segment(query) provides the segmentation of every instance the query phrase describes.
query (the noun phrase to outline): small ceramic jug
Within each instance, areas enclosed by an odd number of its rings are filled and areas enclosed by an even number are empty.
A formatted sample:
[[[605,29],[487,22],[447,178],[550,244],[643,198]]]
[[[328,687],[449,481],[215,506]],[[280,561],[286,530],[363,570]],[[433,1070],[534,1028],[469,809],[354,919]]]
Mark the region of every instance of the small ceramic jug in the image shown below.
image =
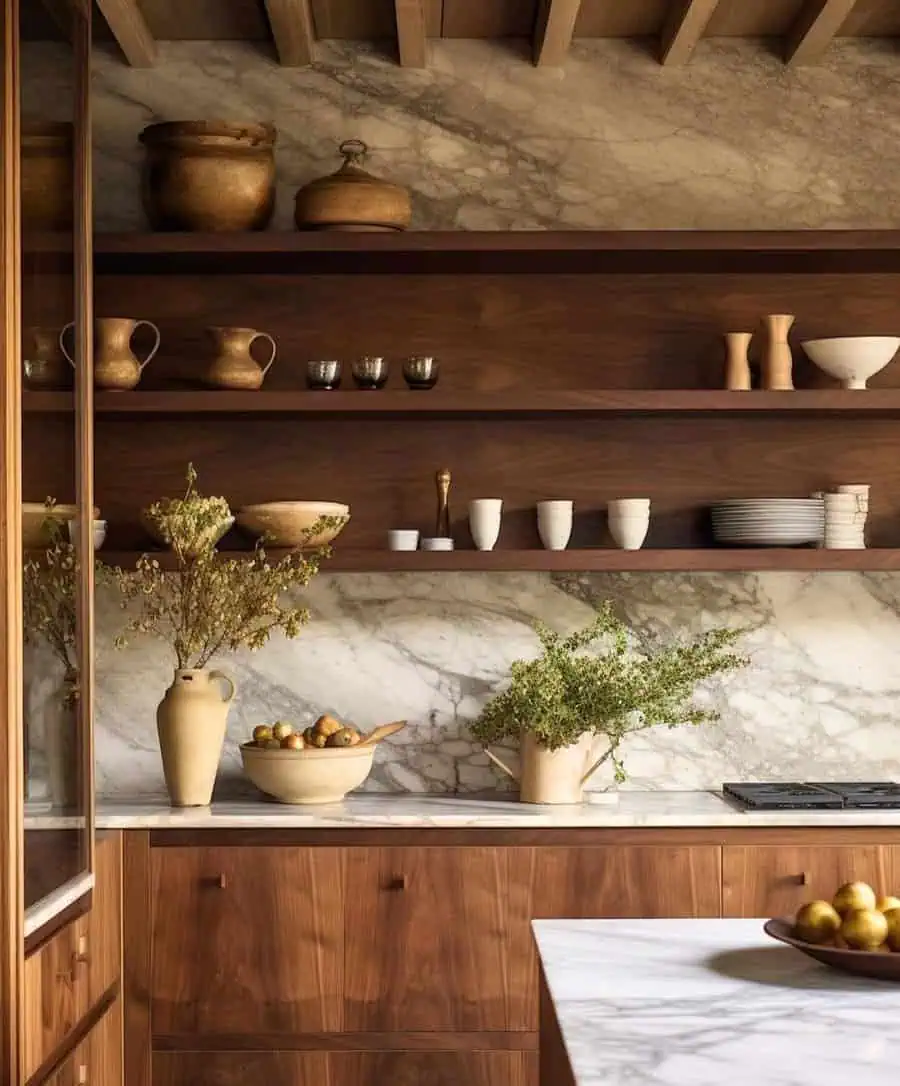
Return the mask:
[[[157,353],[161,339],[159,329],[151,321],[126,318],[97,318],[95,322],[94,365],[94,384],[96,388],[109,391],[130,390],[136,387],[144,369]],[[131,348],[131,342],[135,332],[142,324],[154,330],[156,339],[153,347],[142,362],[138,361]],[[74,367],[74,362],[65,346],[64,337],[73,324],[68,324],[60,335],[60,345],[65,355]]]
[[[763,317],[763,324],[767,333],[767,341],[762,363],[762,387],[767,390],[793,390],[792,369],[792,355],[788,340],[789,331],[795,319],[793,315],[775,314]]]
[[[23,363],[25,382],[28,388],[38,390],[59,390],[71,388],[73,383],[73,365],[60,347],[60,333],[55,329],[44,327],[31,327],[26,329],[23,338]]]
[[[267,333],[248,328],[228,327],[212,327],[207,330],[215,345],[215,357],[204,376],[204,382],[214,388],[238,390],[259,390],[268,371],[275,361],[276,343]],[[267,363],[261,367],[250,354],[254,342],[260,338],[265,339],[271,347],[271,353]]]

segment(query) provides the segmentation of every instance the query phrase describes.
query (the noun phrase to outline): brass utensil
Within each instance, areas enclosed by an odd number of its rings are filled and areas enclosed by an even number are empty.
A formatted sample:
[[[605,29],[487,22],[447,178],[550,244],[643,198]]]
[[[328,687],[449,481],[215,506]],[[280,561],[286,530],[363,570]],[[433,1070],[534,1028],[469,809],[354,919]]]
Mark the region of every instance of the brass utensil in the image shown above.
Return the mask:
[[[385,358],[377,356],[366,356],[356,360],[352,363],[351,370],[354,381],[360,389],[377,390],[383,387],[388,379],[388,363]]]
[[[436,358],[429,356],[411,356],[404,360],[402,370],[405,381],[411,390],[427,390],[432,388],[437,384],[439,373],[439,363]]]
[[[450,531],[449,493],[451,482],[451,472],[445,468],[438,471],[435,477],[438,500],[435,536],[450,538]]]
[[[407,721],[398,721],[382,725],[373,729],[369,734],[365,736],[357,746],[367,746],[374,745],[405,727]]]

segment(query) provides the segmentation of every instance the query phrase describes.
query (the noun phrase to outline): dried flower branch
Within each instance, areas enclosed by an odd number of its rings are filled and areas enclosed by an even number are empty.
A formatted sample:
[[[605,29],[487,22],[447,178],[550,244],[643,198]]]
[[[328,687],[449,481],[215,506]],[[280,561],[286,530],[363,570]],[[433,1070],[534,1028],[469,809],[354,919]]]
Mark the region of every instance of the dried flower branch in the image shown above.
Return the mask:
[[[120,590],[123,610],[136,608],[116,644],[125,645],[129,634],[150,633],[171,641],[178,669],[205,667],[216,654],[245,647],[255,651],[264,645],[274,631],[281,630],[289,639],[297,636],[309,617],[306,608],[281,601],[287,592],[307,585],[331,551],[324,547],[308,553],[294,551],[272,564],[261,541],[249,556],[223,559],[215,547],[221,522],[232,515],[223,498],[207,498],[197,493],[194,468],[189,465],[185,498],[159,501],[143,512],[147,522],[156,525],[172,547],[178,565],[175,573],[166,573],[152,555],[142,555],[134,571],[112,570],[112,575]],[[310,529],[309,539],[324,529],[332,518],[323,518]]]
[[[748,658],[729,651],[741,635],[741,630],[715,629],[689,642],[653,647],[638,652],[627,626],[614,615],[608,602],[588,627],[565,638],[539,623],[535,627],[544,650],[537,659],[513,661],[509,686],[486,705],[470,731],[484,745],[530,732],[551,751],[575,743],[585,733],[606,737],[609,746],[601,761],[612,760],[617,781],[625,780],[625,768],[619,754],[620,743],[630,734],[658,726],[698,725],[717,720],[720,714],[697,707],[692,700],[697,684],[716,674],[747,666]],[[605,642],[602,653],[590,653],[587,648],[602,638]]]
[[[50,542],[40,557],[27,557],[23,567],[23,618],[25,642],[32,644],[45,641],[69,673],[76,670],[76,633],[77,629],[76,594],[78,567],[74,545],[65,537],[62,524],[59,519],[50,515],[56,503],[53,498],[47,498],[45,504],[48,515],[42,526]]]

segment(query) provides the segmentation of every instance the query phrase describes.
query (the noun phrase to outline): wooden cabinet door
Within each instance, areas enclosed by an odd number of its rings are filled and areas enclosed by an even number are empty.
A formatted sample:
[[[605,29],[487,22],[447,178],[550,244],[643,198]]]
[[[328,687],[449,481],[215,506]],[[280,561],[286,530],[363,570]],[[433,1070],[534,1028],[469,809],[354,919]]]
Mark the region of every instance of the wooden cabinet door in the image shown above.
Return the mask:
[[[95,881],[91,910],[77,922],[79,931],[85,936],[87,985],[89,1006],[94,1006],[120,977],[121,969],[122,919],[121,898],[121,835],[117,833],[105,833],[99,837],[95,850]]]
[[[532,1052],[445,1051],[437,1052],[407,1052],[358,1052],[336,1053],[331,1056],[332,1076],[328,1086],[537,1086],[537,1054]]]
[[[874,886],[879,892],[897,888],[892,848],[874,845],[813,846],[726,846],[723,851],[723,893],[724,915],[732,917],[768,917],[793,914],[804,902],[817,898],[830,900],[840,885],[850,880],[863,880]]]
[[[88,987],[81,930],[78,921],[74,921],[61,930],[47,943],[26,960],[24,974],[24,1060],[26,1077],[32,1075],[79,1023],[89,1010]]]
[[[335,848],[254,847],[158,847],[150,851],[152,916],[151,1016],[154,1034],[297,1033],[340,1030],[342,1026],[341,984],[343,963],[343,851]]]
[[[528,914],[512,915],[510,875],[512,849],[479,847],[348,848],[345,942],[345,1029],[355,1031],[485,1031],[524,1028],[522,1002],[530,962],[510,952],[509,931],[527,929]]]
[[[329,1055],[324,1052],[276,1051],[256,1052],[229,1051],[224,1052],[162,1052],[154,1054],[152,1086],[333,1086],[328,1065]]]
[[[117,1000],[108,1009],[89,1033],[51,1077],[44,1082],[41,1086],[123,1086],[121,1049],[121,1034],[122,1030],[121,1003]]]

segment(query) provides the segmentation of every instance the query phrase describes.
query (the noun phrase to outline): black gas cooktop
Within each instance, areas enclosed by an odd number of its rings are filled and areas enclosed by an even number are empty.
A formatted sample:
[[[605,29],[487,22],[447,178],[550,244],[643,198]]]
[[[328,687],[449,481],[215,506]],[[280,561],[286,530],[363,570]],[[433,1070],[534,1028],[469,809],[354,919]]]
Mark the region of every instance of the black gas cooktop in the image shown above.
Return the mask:
[[[774,783],[723,783],[723,791],[726,796],[735,800],[745,807],[756,810],[799,809],[900,809],[900,784],[893,782],[848,782],[836,783],[798,782]]]

